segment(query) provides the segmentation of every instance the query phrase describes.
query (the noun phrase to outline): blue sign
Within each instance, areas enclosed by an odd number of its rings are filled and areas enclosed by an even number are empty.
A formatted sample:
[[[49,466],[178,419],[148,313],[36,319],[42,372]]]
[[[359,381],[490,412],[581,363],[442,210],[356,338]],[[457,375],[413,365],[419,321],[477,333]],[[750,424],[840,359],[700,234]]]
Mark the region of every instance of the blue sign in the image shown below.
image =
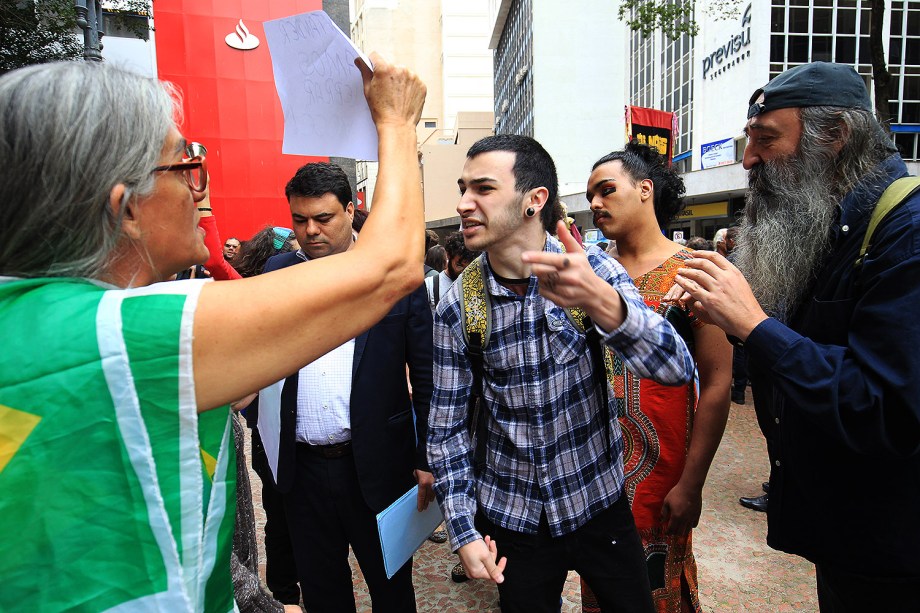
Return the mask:
[[[701,145],[701,168],[704,169],[735,163],[735,150],[734,141],[731,137],[723,140]]]

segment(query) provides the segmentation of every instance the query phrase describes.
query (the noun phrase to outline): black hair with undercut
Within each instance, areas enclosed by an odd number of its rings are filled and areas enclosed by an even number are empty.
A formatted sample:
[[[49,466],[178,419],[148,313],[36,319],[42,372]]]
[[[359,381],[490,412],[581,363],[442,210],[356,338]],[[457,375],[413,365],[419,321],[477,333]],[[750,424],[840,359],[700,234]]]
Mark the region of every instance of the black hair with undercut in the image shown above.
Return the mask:
[[[547,200],[540,214],[542,224],[547,232],[554,233],[557,221],[562,218],[562,211],[558,198],[558,179],[555,165],[551,157],[541,144],[534,139],[526,136],[502,134],[486,137],[474,143],[467,153],[467,158],[471,159],[481,154],[496,151],[507,151],[515,154],[515,160],[512,171],[515,177],[515,189],[522,193],[535,188],[545,187],[548,192]]]
[[[684,182],[673,166],[669,166],[665,157],[652,147],[638,143],[634,138],[620,151],[613,152],[602,157],[592,166],[592,171],[604,164],[619,160],[624,170],[636,184],[646,179],[652,180],[653,187],[654,209],[658,226],[662,229],[683,210],[685,189]]]
[[[352,192],[348,177],[342,168],[334,164],[324,162],[308,163],[298,169],[294,176],[287,184],[285,190],[285,195],[288,201],[293,197],[320,197],[328,193],[333,193],[345,209],[352,200]]]

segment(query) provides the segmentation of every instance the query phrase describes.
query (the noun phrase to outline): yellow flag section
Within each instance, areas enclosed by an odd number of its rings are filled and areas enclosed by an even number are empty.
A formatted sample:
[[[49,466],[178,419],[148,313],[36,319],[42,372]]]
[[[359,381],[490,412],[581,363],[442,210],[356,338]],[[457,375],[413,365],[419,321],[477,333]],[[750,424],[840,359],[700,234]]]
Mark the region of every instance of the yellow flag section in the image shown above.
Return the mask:
[[[201,454],[205,472],[209,480],[213,482],[213,481],[217,466],[217,459],[209,453],[203,449],[201,449]]]
[[[1,473],[40,420],[40,417],[0,405],[0,473]]]
[[[5,579],[0,595],[0,610],[15,610],[27,601],[34,610],[224,612],[234,610],[229,564],[234,514],[235,460],[227,409],[196,414],[191,357],[192,320],[202,282],[182,281],[133,290],[115,290],[77,279],[0,279],[0,335],[7,349],[0,353],[0,576]]]

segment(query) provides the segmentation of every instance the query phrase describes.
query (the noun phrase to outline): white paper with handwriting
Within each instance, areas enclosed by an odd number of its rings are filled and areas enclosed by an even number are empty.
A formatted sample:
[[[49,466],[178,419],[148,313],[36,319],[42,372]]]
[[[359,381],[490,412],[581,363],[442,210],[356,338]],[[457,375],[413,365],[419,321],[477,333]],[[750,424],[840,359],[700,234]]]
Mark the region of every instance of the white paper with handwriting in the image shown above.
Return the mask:
[[[363,90],[363,83],[360,72],[354,64],[354,58],[361,57],[369,67],[370,62],[322,10],[265,22],[263,26],[271,57],[275,83],[284,114],[283,154],[345,157],[361,160],[377,160],[378,150],[377,134]]]

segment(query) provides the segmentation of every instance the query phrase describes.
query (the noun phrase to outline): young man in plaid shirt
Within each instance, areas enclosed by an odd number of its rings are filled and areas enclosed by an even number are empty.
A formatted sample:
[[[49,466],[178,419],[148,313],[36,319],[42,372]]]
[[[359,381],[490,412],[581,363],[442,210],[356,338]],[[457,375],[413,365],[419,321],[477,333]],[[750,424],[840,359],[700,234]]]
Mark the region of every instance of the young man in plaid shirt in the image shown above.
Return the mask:
[[[579,308],[589,316],[604,346],[618,353],[633,372],[665,384],[685,384],[692,376],[693,364],[683,341],[669,324],[645,307],[624,268],[594,246],[584,253],[559,220],[556,168],[550,156],[535,139],[500,134],[480,140],[469,151],[459,184],[462,197],[457,207],[467,248],[484,251],[483,284],[489,295],[491,331],[482,353],[482,405],[485,417],[476,445],[485,445],[485,462],[474,472],[474,455],[469,426],[469,400],[474,378],[461,307],[463,282],[454,284],[437,308],[435,323],[435,388],[429,423],[428,453],[438,499],[445,516],[452,549],[457,550],[469,576],[497,582],[503,611],[558,612],[559,598],[568,570],[575,569],[595,591],[604,610],[653,611],[644,555],[623,488],[622,438],[616,418],[614,393],[596,367],[586,336],[570,320],[564,308]],[[562,243],[548,234],[558,230]],[[616,189],[637,189],[629,184]]]

